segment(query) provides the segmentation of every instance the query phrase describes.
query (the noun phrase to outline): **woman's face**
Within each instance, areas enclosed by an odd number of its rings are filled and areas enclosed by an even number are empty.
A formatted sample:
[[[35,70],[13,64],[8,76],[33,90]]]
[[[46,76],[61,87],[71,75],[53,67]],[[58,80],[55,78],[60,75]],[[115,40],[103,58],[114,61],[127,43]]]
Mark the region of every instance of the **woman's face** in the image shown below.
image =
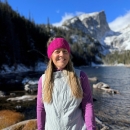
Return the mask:
[[[68,63],[70,56],[67,50],[65,49],[61,48],[56,50],[52,53],[51,58],[55,66],[58,70],[62,70],[61,69],[65,68],[65,67]]]

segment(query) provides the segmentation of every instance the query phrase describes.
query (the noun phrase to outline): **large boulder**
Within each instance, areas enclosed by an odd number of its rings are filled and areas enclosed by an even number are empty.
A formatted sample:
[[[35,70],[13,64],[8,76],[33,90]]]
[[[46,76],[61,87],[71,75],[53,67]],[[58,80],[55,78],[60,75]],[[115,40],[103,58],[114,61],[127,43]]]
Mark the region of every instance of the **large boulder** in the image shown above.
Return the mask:
[[[104,88],[109,89],[111,87],[107,84],[102,82],[100,82],[96,84],[93,84],[93,88],[98,88],[103,89]]]
[[[93,84],[93,88],[101,89],[105,91],[106,92],[113,94],[119,94],[119,91],[117,90],[111,89],[109,85],[105,83],[101,82],[100,82],[96,84]]]

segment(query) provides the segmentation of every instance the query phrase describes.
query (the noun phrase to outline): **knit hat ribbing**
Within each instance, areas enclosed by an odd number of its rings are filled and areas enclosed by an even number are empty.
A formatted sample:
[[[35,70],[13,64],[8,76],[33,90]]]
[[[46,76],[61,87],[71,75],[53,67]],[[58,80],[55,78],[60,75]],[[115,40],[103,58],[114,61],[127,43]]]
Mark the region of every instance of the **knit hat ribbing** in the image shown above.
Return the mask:
[[[50,59],[50,58],[52,54],[56,49],[62,48],[66,49],[70,54],[70,47],[67,41],[63,38],[55,38],[49,45],[47,51],[48,58]]]

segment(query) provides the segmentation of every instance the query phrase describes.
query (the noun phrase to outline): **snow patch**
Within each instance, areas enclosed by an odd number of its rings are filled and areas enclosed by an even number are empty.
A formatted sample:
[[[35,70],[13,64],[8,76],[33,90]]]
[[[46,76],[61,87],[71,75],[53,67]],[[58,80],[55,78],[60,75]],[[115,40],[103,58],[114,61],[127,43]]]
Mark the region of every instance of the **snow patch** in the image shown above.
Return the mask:
[[[44,71],[46,69],[47,65],[43,62],[37,62],[35,65],[35,71]]]
[[[15,66],[13,66],[9,67],[9,66],[5,64],[1,66],[0,74],[4,74],[15,73],[23,72],[36,71],[36,72],[39,71],[44,71],[46,69],[47,65],[43,62],[38,62],[36,63],[34,68],[32,67],[28,67],[22,64],[18,64]]]

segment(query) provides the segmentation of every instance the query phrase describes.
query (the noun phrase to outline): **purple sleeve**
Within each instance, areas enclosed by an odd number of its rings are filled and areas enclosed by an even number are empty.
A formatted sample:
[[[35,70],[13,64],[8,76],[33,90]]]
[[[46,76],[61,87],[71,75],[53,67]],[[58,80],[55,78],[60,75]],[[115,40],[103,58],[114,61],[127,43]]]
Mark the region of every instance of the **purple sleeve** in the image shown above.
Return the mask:
[[[37,99],[37,124],[38,130],[44,130],[45,124],[45,115],[46,115],[43,102],[42,101],[42,78],[41,76],[38,82],[38,86]]]
[[[82,71],[81,71],[80,75],[81,83],[83,91],[83,98],[81,104],[83,115],[87,129],[88,130],[96,130],[95,116],[94,114],[93,101],[91,89],[91,87],[90,87],[87,75]]]

